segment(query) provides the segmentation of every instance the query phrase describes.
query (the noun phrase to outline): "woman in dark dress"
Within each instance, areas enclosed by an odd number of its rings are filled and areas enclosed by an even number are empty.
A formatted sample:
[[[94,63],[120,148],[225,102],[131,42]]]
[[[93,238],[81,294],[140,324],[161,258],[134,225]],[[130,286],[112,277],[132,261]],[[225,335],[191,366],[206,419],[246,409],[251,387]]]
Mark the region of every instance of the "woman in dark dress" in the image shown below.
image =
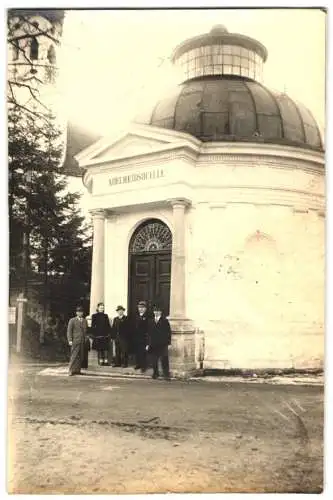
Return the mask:
[[[111,328],[110,321],[108,315],[104,311],[104,304],[100,302],[97,306],[97,312],[92,315],[91,322],[91,332],[93,339],[92,349],[97,350],[98,356],[98,363],[101,365],[108,365],[109,363],[108,357],[109,351],[109,347]]]
[[[115,343],[115,363],[112,365],[116,367],[121,366],[126,368],[128,365],[129,349],[130,327],[128,317],[124,314],[125,310],[123,306],[119,305],[116,310],[118,316],[114,318],[112,326],[112,337]]]

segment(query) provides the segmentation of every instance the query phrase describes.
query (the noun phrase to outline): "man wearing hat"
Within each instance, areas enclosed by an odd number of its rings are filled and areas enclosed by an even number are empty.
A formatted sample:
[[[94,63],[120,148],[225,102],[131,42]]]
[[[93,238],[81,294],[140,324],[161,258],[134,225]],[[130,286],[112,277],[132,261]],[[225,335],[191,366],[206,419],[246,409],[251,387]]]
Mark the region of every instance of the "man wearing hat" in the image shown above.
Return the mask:
[[[162,309],[158,304],[153,307],[154,318],[149,321],[148,334],[148,344],[146,348],[151,354],[153,367],[153,378],[156,379],[159,377],[159,369],[158,365],[160,359],[161,362],[164,379],[170,380],[169,363],[169,356],[168,351],[171,344],[171,329],[169,321],[162,313]]]
[[[130,330],[128,318],[125,314],[125,308],[120,305],[116,309],[117,315],[114,319],[112,325],[112,338],[115,342],[115,364],[112,366],[123,367],[128,367],[128,354],[129,342]]]
[[[137,313],[135,319],[134,337],[135,355],[136,364],[135,369],[141,369],[142,372],[145,372],[147,368],[147,355],[146,346],[148,343],[148,322],[147,303],[144,301],[139,301],[137,308]]]
[[[83,309],[80,305],[76,309],[76,317],[70,319],[68,325],[67,331],[67,335],[68,343],[71,348],[71,353],[69,365],[69,376],[80,374],[82,366],[85,356],[85,348],[87,339],[86,336],[88,326],[87,321],[83,316]]]

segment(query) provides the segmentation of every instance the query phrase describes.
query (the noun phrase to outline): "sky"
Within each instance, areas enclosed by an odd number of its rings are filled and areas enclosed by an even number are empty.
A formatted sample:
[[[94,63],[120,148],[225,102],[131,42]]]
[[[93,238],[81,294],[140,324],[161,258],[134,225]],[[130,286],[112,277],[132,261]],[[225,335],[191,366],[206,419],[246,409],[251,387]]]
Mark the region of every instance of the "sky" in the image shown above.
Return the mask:
[[[268,58],[264,68],[264,84],[273,90],[285,91],[292,97],[304,103],[314,114],[322,130],[325,122],[325,14],[318,9],[260,9],[224,10],[207,10],[123,11],[117,10],[67,11],[64,27],[63,40],[60,62],[60,89],[62,102],[69,118],[93,131],[108,135],[129,123],[134,116],[147,107],[153,106],[157,99],[168,93],[168,89],[181,81],[169,59],[174,48],[185,39],[209,31],[215,24],[224,24],[230,32],[236,32],[253,37],[265,45],[268,50]]]
[[[264,84],[272,90],[285,91],[293,98],[303,103],[311,110],[323,133],[325,120],[325,14],[318,9],[261,9],[215,10],[138,10],[134,11],[108,10],[72,10],[66,12],[59,64],[60,73],[59,84],[60,100],[66,118],[93,132],[111,136],[127,126],[141,111],[152,108],[158,98],[167,95],[169,90],[180,82],[180,76],[169,60],[174,48],[186,38],[209,32],[215,24],[224,24],[229,32],[236,32],[255,38],[267,47],[268,58],[264,66]],[[70,182],[70,190],[79,190],[82,194],[81,206],[84,212],[88,202],[88,194],[82,185],[81,178]]]

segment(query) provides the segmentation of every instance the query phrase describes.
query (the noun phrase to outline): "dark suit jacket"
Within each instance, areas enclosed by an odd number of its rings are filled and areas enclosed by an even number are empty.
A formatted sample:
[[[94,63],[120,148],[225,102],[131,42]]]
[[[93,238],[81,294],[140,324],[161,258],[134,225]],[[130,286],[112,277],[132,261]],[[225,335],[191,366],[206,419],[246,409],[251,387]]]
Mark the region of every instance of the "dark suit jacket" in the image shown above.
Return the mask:
[[[128,317],[125,314],[122,318],[118,317],[118,316],[114,318],[112,325],[112,333],[111,335],[113,339],[116,339],[129,340],[130,332],[130,325]]]
[[[148,330],[149,346],[151,351],[153,351],[164,348],[171,344],[171,329],[170,324],[167,318],[162,316],[156,324],[155,319],[151,319],[149,322]]]
[[[147,345],[148,343],[148,335],[149,321],[150,319],[146,312],[142,317],[138,314],[136,315],[134,325],[134,341],[136,345],[140,345],[142,344]]]

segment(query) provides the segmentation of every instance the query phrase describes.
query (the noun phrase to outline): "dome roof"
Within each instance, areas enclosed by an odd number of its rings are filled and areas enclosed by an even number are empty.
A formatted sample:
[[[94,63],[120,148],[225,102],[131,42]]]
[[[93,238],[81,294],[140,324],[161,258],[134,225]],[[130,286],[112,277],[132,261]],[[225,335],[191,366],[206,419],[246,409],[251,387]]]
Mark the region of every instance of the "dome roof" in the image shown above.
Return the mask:
[[[158,102],[152,111],[144,117],[136,117],[136,122],[188,133],[203,141],[237,141],[264,142],[313,148],[319,150],[323,148],[319,129],[312,115],[303,105],[296,103],[284,93],[272,92],[258,82],[244,78],[222,76],[224,77],[207,77],[189,81],[178,86],[172,94]]]
[[[234,141],[267,142],[277,144],[286,144],[323,150],[323,146],[318,126],[310,111],[302,105],[295,102],[284,93],[279,93],[269,90],[262,84],[263,66],[268,56],[266,48],[258,41],[237,33],[229,33],[224,25],[218,24],[208,33],[185,40],[174,50],[172,61],[182,72],[184,80],[170,95],[159,101],[148,115],[135,118],[136,122],[189,133],[202,141]]]

